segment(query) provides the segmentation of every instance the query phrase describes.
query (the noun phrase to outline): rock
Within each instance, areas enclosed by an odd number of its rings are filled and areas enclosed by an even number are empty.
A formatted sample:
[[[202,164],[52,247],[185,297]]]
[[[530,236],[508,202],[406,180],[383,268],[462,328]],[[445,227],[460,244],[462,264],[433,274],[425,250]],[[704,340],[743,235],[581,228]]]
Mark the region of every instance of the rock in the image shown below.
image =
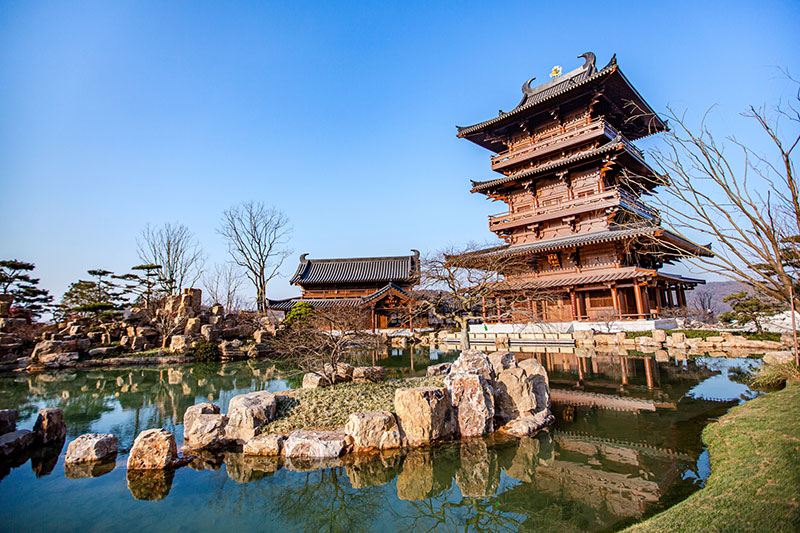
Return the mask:
[[[31,355],[32,360],[35,362],[46,363],[51,361],[61,354],[71,352],[75,352],[77,348],[77,344],[73,341],[48,340],[37,343]]]
[[[38,417],[34,425],[34,431],[39,437],[40,442],[45,445],[54,443],[63,442],[66,436],[66,428],[63,411],[59,408],[46,408],[40,410]]]
[[[131,349],[134,351],[139,351],[144,350],[146,345],[148,344],[148,339],[144,336],[133,336],[131,343]]]
[[[551,397],[549,385],[549,377],[544,367],[534,358],[522,360],[519,364],[520,367],[525,369],[529,379],[532,383],[536,401],[536,410],[545,409],[549,409],[551,405]]]
[[[276,412],[276,402],[274,394],[266,391],[260,391],[235,396],[230,400],[227,415],[229,420],[226,430],[227,438],[243,444],[256,436],[262,426],[273,420]]]
[[[284,448],[285,457],[337,458],[344,454],[347,448],[348,442],[347,434],[343,431],[330,431],[296,430],[291,433],[285,443]]]
[[[442,364],[432,365],[427,367],[426,374],[427,377],[431,377],[435,376],[446,375],[450,373],[452,365],[451,363],[440,363]]]
[[[455,480],[461,491],[463,498],[490,498],[496,494],[500,482],[501,470],[498,460],[497,453],[494,449],[489,449],[485,441],[480,439],[473,439],[462,442],[459,447],[460,457],[460,464],[455,474]]]
[[[16,431],[16,422],[18,418],[18,410],[14,409],[5,409],[0,411],[0,435]]]
[[[201,326],[200,331],[201,336],[207,341],[211,342],[215,342],[217,339],[217,333],[213,325],[208,324]]]
[[[154,327],[146,326],[137,326],[135,329],[135,337],[154,337],[158,336],[158,331]]]
[[[517,367],[517,362],[516,358],[512,352],[505,350],[496,351],[488,355],[488,358],[493,368],[495,376],[504,370]]]
[[[517,437],[530,436],[554,422],[554,418],[549,410],[542,410],[534,414],[528,414],[515,419],[500,427],[498,431],[504,434],[512,435]]]
[[[88,350],[89,357],[94,358],[103,358],[108,357],[115,354],[120,351],[120,346],[111,346],[107,347],[100,347]]]
[[[447,484],[450,479],[449,475],[440,475],[443,473],[436,470],[442,467],[442,462],[435,462],[432,454],[429,448],[409,450],[402,464],[402,468],[396,479],[397,497],[402,500],[421,501],[436,495],[448,488]]]
[[[265,357],[269,355],[269,349],[268,345],[256,343],[247,351],[247,357],[253,359]]]
[[[429,387],[421,387],[419,388],[403,388],[395,390],[394,404],[402,434],[410,446],[417,446],[451,436],[452,428],[450,420],[450,402],[447,390],[443,388]]]
[[[334,375],[333,369],[333,366],[329,364],[324,364],[323,371],[327,376],[333,375],[336,383],[341,382],[348,382],[353,380],[354,367],[348,363],[336,363],[336,370]]]
[[[652,334],[652,341],[655,343],[663,343],[667,341],[667,331],[660,329],[655,329]]]
[[[211,307],[211,314],[215,316],[224,316],[224,308],[221,304],[216,304]]]
[[[178,459],[176,442],[174,436],[169,432],[162,428],[143,430],[135,439],[127,463],[128,470],[144,470],[172,468]]]
[[[116,465],[116,461],[111,460],[105,461],[93,461],[73,463],[65,463],[65,476],[70,479],[96,478],[113,471]]]
[[[188,430],[184,429],[184,447],[190,449],[213,449],[222,447],[227,444],[226,431],[226,427],[228,420],[228,416],[221,414],[198,414],[193,417],[192,424]]]
[[[353,451],[358,452],[396,448],[401,446],[401,439],[399,427],[394,414],[387,411],[372,411],[363,413],[351,414],[344,428],[345,433],[353,440]]]
[[[393,481],[398,473],[404,456],[399,453],[390,453],[379,453],[353,456],[351,461],[346,464],[345,469],[352,488],[358,489],[383,485],[387,484]]]
[[[189,318],[186,323],[184,330],[184,336],[190,336],[199,334],[202,326],[200,318]]]
[[[224,341],[219,344],[219,348],[222,358],[231,360],[236,359],[241,359],[247,356],[242,350],[241,347],[242,343],[238,339],[231,341]]]
[[[184,434],[188,431],[190,431],[195,419],[202,414],[220,414],[220,407],[212,403],[200,403],[189,407],[185,411],[183,419],[184,427]]]
[[[261,344],[266,342],[269,338],[273,336],[268,330],[262,329],[258,329],[260,330],[255,331],[253,335],[256,343]]]
[[[330,385],[330,383],[320,375],[312,373],[306,373],[303,378],[302,385],[302,389],[313,389],[325,387]]]
[[[126,474],[127,484],[132,496],[137,500],[144,500],[151,501],[164,499],[169,494],[174,476],[174,470],[170,469],[166,470],[132,470],[129,468]]]
[[[10,432],[0,436],[0,457],[9,457],[23,452],[29,449],[36,441],[36,433],[23,429]]]
[[[486,381],[493,385],[495,377],[494,368],[486,355],[482,351],[473,349],[464,351],[452,364],[451,373],[477,374],[483,376]]]
[[[275,456],[280,455],[284,440],[285,440],[284,436],[276,434],[272,434],[268,435],[262,435],[255,437],[247,442],[244,446],[243,451],[245,455],[268,456]]]
[[[533,381],[529,379],[525,368],[519,367],[505,370],[498,375],[495,384],[495,408],[498,417],[506,421],[514,419],[525,414],[533,412],[537,407]]]
[[[131,343],[131,339],[128,335],[123,335],[120,339],[120,346],[125,347],[126,347]]]
[[[462,437],[482,436],[492,432],[494,428],[493,421],[495,413],[494,408],[494,399],[492,389],[483,376],[471,374],[455,374],[451,373],[445,379],[445,384],[449,391],[453,419],[455,424],[454,431]]]
[[[355,383],[376,383],[385,381],[385,368],[378,366],[367,366],[363,367],[356,367],[353,369],[352,378]]]
[[[189,338],[184,335],[173,335],[170,339],[169,351],[172,353],[183,353],[187,351],[189,347]]]
[[[69,443],[65,459],[65,464],[71,464],[98,461],[109,460],[118,453],[118,441],[117,437],[111,434],[85,434],[78,437]]]
[[[780,364],[786,364],[790,363],[794,361],[794,354],[790,351],[775,351],[771,352],[764,353],[763,359],[764,363],[773,365]]]

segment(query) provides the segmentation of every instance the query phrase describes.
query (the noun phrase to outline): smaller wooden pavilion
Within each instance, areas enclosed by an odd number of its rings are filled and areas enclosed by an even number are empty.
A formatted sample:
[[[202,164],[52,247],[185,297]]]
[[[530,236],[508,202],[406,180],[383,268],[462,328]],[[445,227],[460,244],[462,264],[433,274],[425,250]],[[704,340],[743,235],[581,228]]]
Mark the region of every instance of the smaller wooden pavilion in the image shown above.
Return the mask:
[[[289,283],[302,287],[302,296],[281,300],[268,300],[269,309],[286,312],[298,303],[303,302],[315,307],[339,306],[365,308],[370,310],[370,326],[372,330],[411,327],[409,308],[412,301],[411,290],[418,283],[420,275],[420,260],[418,251],[412,250],[413,254],[405,256],[327,259],[309,259],[307,254],[301,255],[299,266]]]

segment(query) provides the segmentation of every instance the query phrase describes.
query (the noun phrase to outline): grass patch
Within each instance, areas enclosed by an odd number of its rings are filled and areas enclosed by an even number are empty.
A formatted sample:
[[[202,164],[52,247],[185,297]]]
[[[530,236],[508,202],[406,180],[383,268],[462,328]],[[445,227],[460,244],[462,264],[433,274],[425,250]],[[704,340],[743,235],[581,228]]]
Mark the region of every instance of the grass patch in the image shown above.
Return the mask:
[[[395,390],[401,388],[428,386],[443,386],[443,377],[432,377],[420,379],[391,381],[371,384],[345,383],[336,384],[335,388],[303,389],[294,390],[284,395],[277,396],[277,408],[276,419],[263,428],[262,433],[276,433],[286,435],[296,429],[337,429],[343,427],[352,413],[383,410],[394,411],[393,405]]]
[[[797,490],[800,485],[800,465],[797,460],[800,453],[800,383],[790,383],[784,390],[767,394],[735,407],[719,420],[707,426],[703,432],[703,440],[708,446],[711,463],[711,473],[705,487],[682,502],[651,518],[625,530],[630,532],[677,531],[798,531],[800,527],[800,497]]]
[[[705,340],[709,337],[721,336],[723,332],[716,330],[712,330],[676,329],[666,330],[668,335],[675,333],[681,333],[685,334],[686,338],[700,338]],[[757,333],[733,332],[734,334],[743,336],[749,340],[763,340],[780,342],[782,334],[769,332]],[[641,337],[648,337],[652,336],[652,331],[630,331],[626,333],[626,338],[631,339]]]
[[[800,382],[800,370],[793,362],[782,364],[764,364],[750,383],[753,388],[768,390],[780,388],[791,382]]]

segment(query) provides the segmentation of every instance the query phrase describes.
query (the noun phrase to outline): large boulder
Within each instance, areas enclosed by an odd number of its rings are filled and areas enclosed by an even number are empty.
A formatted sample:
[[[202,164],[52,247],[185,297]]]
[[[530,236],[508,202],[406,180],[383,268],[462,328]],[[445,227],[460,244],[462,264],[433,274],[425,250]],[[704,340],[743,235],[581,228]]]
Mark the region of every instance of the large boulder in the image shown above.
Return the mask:
[[[135,439],[127,463],[128,470],[147,470],[172,468],[178,459],[176,442],[174,436],[169,432],[162,428],[143,430]]]
[[[36,443],[36,433],[23,429],[10,432],[0,436],[0,458],[12,456],[24,452]]]
[[[100,347],[91,349],[87,352],[90,358],[103,358],[112,356],[121,351],[121,346],[107,346],[105,347]]]
[[[449,437],[452,433],[450,401],[447,389],[434,387],[421,387],[417,388],[403,388],[395,390],[394,404],[402,434],[409,445],[414,446],[424,445],[432,441]]]
[[[216,341],[218,336],[217,331],[212,324],[201,325],[200,332],[201,336],[207,341],[212,342]]]
[[[376,383],[385,381],[385,376],[386,372],[384,367],[378,366],[366,366],[364,367],[354,367],[352,375],[352,380],[357,383]]]
[[[426,372],[426,377],[430,377],[446,375],[450,373],[452,365],[451,363],[443,363],[439,364],[433,365],[427,367]]]
[[[37,343],[31,355],[32,361],[41,363],[45,363],[53,359],[53,356],[64,353],[76,351],[76,343],[73,341],[48,340]]]
[[[514,368],[518,366],[516,357],[512,352],[505,350],[500,350],[492,353],[487,356],[493,368],[495,376],[499,375],[503,371],[510,368]]]
[[[533,388],[536,400],[536,410],[549,409],[551,405],[551,397],[549,385],[549,378],[545,368],[534,358],[530,358],[519,362],[519,366],[525,369],[529,379],[532,383]]]
[[[174,335],[170,338],[170,342],[169,349],[170,353],[182,353],[186,352],[189,348],[189,337],[185,335]]]
[[[773,365],[780,364],[786,364],[790,363],[794,361],[794,354],[790,351],[775,351],[771,352],[764,353],[763,359],[764,363]]]
[[[184,329],[184,336],[193,336],[199,334],[202,326],[200,318],[190,318],[186,321],[186,325]]]
[[[18,418],[18,410],[14,409],[5,409],[0,411],[0,435],[12,432],[16,430],[16,422]]]
[[[312,373],[307,373],[303,375],[302,386],[303,389],[315,389],[325,387],[331,385],[325,378],[318,374]]]
[[[351,414],[344,428],[345,432],[353,440],[353,451],[358,452],[396,448],[401,446],[401,438],[399,428],[394,414],[387,411],[373,411],[363,413]]]
[[[353,380],[354,367],[348,363],[336,363],[335,373],[333,365],[329,364],[324,364],[323,371],[325,375],[329,376],[333,375],[336,383],[341,382],[348,382]]]
[[[453,411],[454,431],[463,437],[483,436],[494,430],[493,421],[495,413],[493,392],[491,387],[483,376],[474,374],[451,374],[445,378],[445,385],[448,389]]]
[[[235,396],[230,400],[228,408],[228,423],[226,429],[227,438],[243,444],[255,437],[263,426],[274,419],[276,411],[276,400],[274,394],[266,391],[260,391]]]
[[[534,414],[527,414],[511,421],[499,428],[498,432],[518,437],[534,435],[533,434],[554,422],[554,418],[548,409],[541,410]]]
[[[452,364],[450,373],[476,374],[483,376],[485,380],[491,384],[494,382],[495,374],[492,364],[486,354],[479,350],[471,349],[463,352]]]
[[[226,431],[226,427],[228,420],[228,416],[221,414],[199,414],[194,417],[190,427],[184,430],[184,447],[190,449],[210,449],[223,447],[227,444]]]
[[[296,430],[290,434],[284,445],[284,456],[289,457],[334,458],[339,457],[345,453],[348,447],[348,437],[346,433],[341,431]]]
[[[64,464],[83,463],[110,459],[118,453],[118,441],[117,437],[111,434],[84,434],[73,440],[68,446]]]
[[[495,405],[497,416],[506,421],[513,419],[536,410],[537,404],[532,380],[528,378],[525,368],[517,367],[502,371],[497,377],[495,384]]]
[[[212,403],[203,402],[189,407],[185,411],[183,420],[184,424],[184,434],[189,431],[193,424],[196,417],[202,414],[220,414],[220,407]]]
[[[275,456],[280,455],[285,437],[277,434],[271,434],[267,435],[262,435],[255,437],[247,442],[243,448],[244,455],[269,456]]]
[[[41,409],[34,425],[34,431],[39,437],[40,442],[45,445],[56,443],[63,442],[66,436],[66,428],[63,411],[59,408],[47,408]]]

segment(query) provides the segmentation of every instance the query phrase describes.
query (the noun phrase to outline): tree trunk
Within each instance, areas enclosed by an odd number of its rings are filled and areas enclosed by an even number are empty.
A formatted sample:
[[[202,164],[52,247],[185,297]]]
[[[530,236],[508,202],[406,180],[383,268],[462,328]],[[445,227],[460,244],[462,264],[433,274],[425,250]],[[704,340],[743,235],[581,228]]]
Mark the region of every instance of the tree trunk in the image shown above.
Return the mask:
[[[468,325],[468,319],[464,318],[459,318],[458,321],[460,328],[460,344],[462,352],[470,349],[470,343]]]

